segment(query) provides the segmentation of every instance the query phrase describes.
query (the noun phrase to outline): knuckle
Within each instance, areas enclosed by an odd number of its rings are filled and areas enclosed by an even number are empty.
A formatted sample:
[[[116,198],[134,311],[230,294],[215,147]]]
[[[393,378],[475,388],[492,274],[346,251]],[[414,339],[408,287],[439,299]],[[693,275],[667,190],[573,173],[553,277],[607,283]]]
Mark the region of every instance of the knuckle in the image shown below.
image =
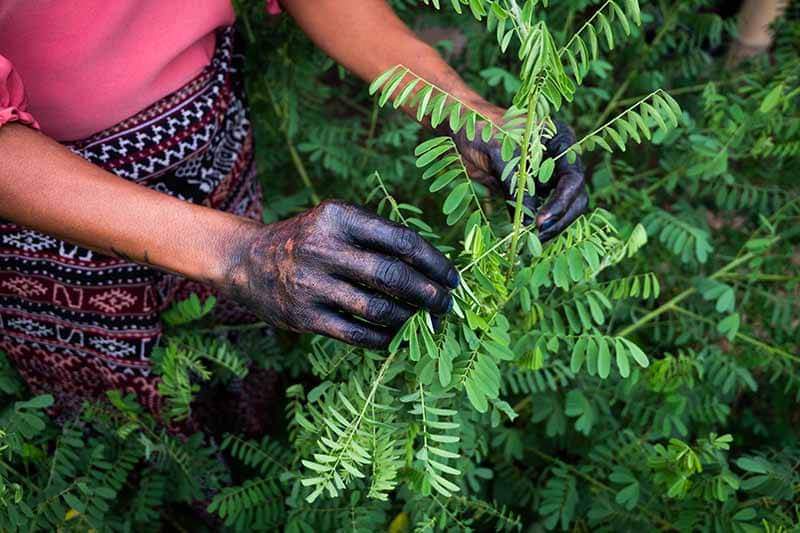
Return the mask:
[[[315,238],[307,239],[301,246],[297,246],[294,252],[294,256],[302,266],[302,270],[309,273],[316,272],[320,272],[321,265],[329,265],[336,256],[336,251],[332,248],[331,243],[329,238]]]
[[[328,199],[320,203],[315,209],[320,214],[321,218],[327,222],[333,221],[335,222],[341,220],[348,212],[352,211],[352,206],[344,201],[332,199]]]
[[[350,344],[358,344],[356,345],[365,344],[369,339],[369,334],[365,327],[358,326],[349,326],[343,333],[344,340]]]
[[[319,204],[316,209],[324,213],[329,213],[334,212],[340,209],[345,204],[343,201],[334,199],[326,199]]]
[[[391,316],[394,312],[395,305],[388,300],[379,296],[371,296],[367,303],[366,314],[366,318],[373,320],[379,320]]]
[[[430,290],[432,294],[431,301],[435,309],[440,310],[448,309],[450,297],[448,293],[435,287],[431,286]]]
[[[380,261],[376,275],[376,280],[382,289],[397,290],[407,287],[410,281],[410,271],[403,262],[396,258],[393,258]]]
[[[393,228],[391,238],[397,251],[403,255],[413,257],[420,253],[422,246],[422,238],[415,231],[402,227]]]

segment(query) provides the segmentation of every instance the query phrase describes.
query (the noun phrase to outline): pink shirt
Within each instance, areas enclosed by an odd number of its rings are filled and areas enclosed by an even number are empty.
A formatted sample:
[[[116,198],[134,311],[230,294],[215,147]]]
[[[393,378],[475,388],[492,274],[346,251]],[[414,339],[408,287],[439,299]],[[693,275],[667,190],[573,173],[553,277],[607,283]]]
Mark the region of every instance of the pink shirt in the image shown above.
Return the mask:
[[[17,121],[39,127],[49,136],[62,141],[81,139],[111,126],[145,108],[188,82],[209,63],[215,48],[215,29],[232,24],[235,15],[229,0],[0,0],[0,126],[9,121]],[[277,0],[266,0],[269,13],[279,12]]]

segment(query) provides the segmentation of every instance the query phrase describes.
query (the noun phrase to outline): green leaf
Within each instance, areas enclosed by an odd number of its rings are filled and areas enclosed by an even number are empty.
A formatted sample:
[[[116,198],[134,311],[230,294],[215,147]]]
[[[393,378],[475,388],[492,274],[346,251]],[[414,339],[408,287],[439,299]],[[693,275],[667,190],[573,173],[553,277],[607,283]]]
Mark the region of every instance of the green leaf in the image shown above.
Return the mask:
[[[418,78],[412,81],[405,86],[397,98],[394,100],[393,105],[394,109],[398,108],[406,101],[413,90],[420,81],[420,79]]]
[[[458,185],[450,192],[443,205],[443,210],[444,214],[451,214],[459,207],[466,196],[469,192],[470,188],[470,184],[466,182]]]
[[[492,136],[493,130],[491,123],[487,123],[482,127],[481,134],[481,138],[484,143],[489,142]]]
[[[388,70],[384,72],[370,84],[369,89],[369,94],[374,95],[387,81],[392,75],[401,66],[397,65]]]
[[[462,117],[461,112],[461,106],[460,102],[455,102],[450,106],[449,119],[449,127],[454,133],[459,131],[461,128],[461,121]]]
[[[615,344],[615,350],[616,360],[617,366],[621,376],[625,378],[629,377],[630,373],[630,364],[628,359],[628,355],[624,345],[620,339],[616,339]]]
[[[759,458],[742,457],[738,459],[737,458],[736,463],[738,467],[748,472],[763,474],[767,474],[768,469],[764,462]]]
[[[543,251],[542,245],[538,237],[534,233],[530,232],[527,236],[527,246],[530,253],[532,257],[540,257]]]
[[[419,361],[421,357],[421,353],[416,324],[410,328],[409,333],[409,356],[411,360],[415,361]]]
[[[610,375],[611,357],[607,341],[603,338],[598,338],[597,342],[599,346],[598,357],[598,374],[600,378],[605,379]]]
[[[392,95],[396,90],[404,78],[407,72],[406,69],[401,69],[383,89],[381,95],[379,99],[379,106],[383,107],[387,102]]]
[[[716,327],[719,332],[727,337],[729,341],[733,341],[740,327],[740,317],[738,313],[734,313],[721,320]]]
[[[583,277],[584,265],[580,251],[575,247],[571,247],[566,253],[570,277],[575,282],[580,281]]]
[[[436,128],[442,121],[444,117],[444,112],[447,102],[447,94],[441,93],[433,99],[431,106],[431,127]]]
[[[414,151],[414,155],[418,157],[429,151],[433,148],[442,144],[450,140],[450,138],[445,136],[438,136],[425,141],[421,143],[416,147]]]
[[[507,361],[511,361],[516,358],[513,352],[506,346],[494,341],[484,341],[482,344],[487,351],[489,353],[498,359]]]
[[[501,158],[505,161],[509,161],[514,156],[516,145],[511,137],[506,135],[503,139],[501,146]]]
[[[584,362],[585,358],[585,352],[588,341],[585,337],[581,337],[575,344],[572,351],[570,364],[570,368],[573,373],[577,373],[581,368]]]
[[[550,179],[553,173],[555,166],[555,162],[552,158],[548,158],[544,160],[539,168],[538,180],[542,183],[547,183]]]
[[[759,108],[760,113],[768,113],[772,111],[779,103],[784,90],[783,83],[776,86],[766,95]]]
[[[468,379],[465,382],[465,388],[469,401],[478,412],[483,413],[487,412],[488,408],[488,402],[486,397],[477,387],[472,380]]]
[[[417,121],[422,121],[428,109],[428,105],[430,101],[433,90],[432,86],[426,85],[418,94],[418,99],[416,117]]]
[[[64,500],[71,508],[80,513],[84,513],[86,510],[85,504],[79,499],[69,492],[65,492],[63,495]]]
[[[609,50],[613,50],[614,47],[613,32],[607,18],[605,16],[601,11],[597,16],[602,32],[606,39],[606,43]]]
[[[452,182],[455,178],[464,172],[459,168],[455,169],[451,169],[446,172],[442,174],[433,182],[429,188],[430,192],[436,192],[442,189]]]
[[[416,160],[416,164],[417,168],[421,168],[428,165],[435,160],[441,155],[447,152],[452,147],[448,144],[444,144],[446,145],[436,147],[423,154]]]
[[[630,354],[634,359],[640,366],[645,368],[649,366],[649,360],[643,351],[634,343],[622,337],[622,342],[626,345]]]

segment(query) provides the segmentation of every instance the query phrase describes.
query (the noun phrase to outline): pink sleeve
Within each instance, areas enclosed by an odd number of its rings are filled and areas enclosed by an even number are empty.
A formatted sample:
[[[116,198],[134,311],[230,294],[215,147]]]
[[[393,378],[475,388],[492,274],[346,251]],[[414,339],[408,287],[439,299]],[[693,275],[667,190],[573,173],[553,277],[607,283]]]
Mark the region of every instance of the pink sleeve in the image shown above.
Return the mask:
[[[17,121],[31,126],[38,129],[39,125],[31,114],[26,111],[27,107],[26,97],[22,81],[18,73],[14,69],[12,63],[0,54],[0,127],[8,122]]]
[[[282,11],[278,0],[266,0],[265,5],[267,13],[271,15],[276,15],[281,13]]]

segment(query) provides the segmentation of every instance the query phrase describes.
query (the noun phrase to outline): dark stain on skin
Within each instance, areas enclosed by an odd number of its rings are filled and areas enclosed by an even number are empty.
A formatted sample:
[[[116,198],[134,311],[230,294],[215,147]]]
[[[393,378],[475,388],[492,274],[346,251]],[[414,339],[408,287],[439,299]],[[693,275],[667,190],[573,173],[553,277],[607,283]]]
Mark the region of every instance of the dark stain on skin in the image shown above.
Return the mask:
[[[374,348],[385,347],[402,324],[418,308],[425,308],[438,314],[446,313],[453,304],[448,290],[459,284],[451,263],[420,236],[411,230],[388,221],[352,204],[329,200],[310,210],[287,220],[268,225],[244,222],[230,241],[230,261],[224,281],[216,286],[224,293],[241,302],[273,325],[294,331],[321,333],[349,343]]]
[[[537,214],[535,221],[539,227],[540,237],[543,241],[550,239],[556,235],[583,213],[588,205],[588,197],[582,164],[578,156],[571,164],[565,155],[557,160],[554,174],[546,184],[537,180],[535,195],[526,194],[523,203],[527,212],[524,219],[525,224],[535,223],[532,214]],[[511,189],[511,180],[501,181],[507,163],[502,159],[500,142],[494,137],[485,143],[477,134],[473,140],[469,140],[464,129],[455,134],[446,123],[437,128],[438,133],[450,136],[461,154],[470,177],[482,184],[495,194],[502,195],[507,200],[514,200],[515,194]],[[575,143],[575,137],[571,128],[563,122],[556,121],[556,133],[549,139],[544,139],[545,157],[555,158]],[[476,132],[481,132],[484,123],[476,124]]]

